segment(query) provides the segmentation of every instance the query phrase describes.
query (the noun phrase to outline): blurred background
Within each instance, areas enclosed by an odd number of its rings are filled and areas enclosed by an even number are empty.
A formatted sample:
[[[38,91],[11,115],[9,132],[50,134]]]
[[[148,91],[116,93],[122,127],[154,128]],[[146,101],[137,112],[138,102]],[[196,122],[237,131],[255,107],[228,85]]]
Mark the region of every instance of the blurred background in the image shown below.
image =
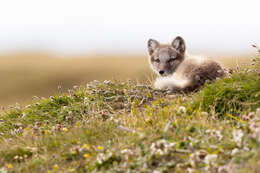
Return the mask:
[[[151,80],[152,73],[148,64],[146,50],[146,43],[149,38],[153,38],[163,43],[170,43],[178,34],[186,40],[187,49],[190,54],[207,56],[220,61],[227,66],[233,67],[237,64],[244,64],[249,63],[248,59],[256,54],[256,50],[250,46],[254,44],[260,45],[260,25],[259,20],[260,16],[259,9],[260,2],[256,0],[241,1],[233,0],[226,1],[222,0],[215,1],[199,0],[194,1],[182,0],[165,0],[161,1],[149,0],[112,0],[108,1],[104,0],[79,0],[75,1],[69,0],[10,0],[8,1],[0,1],[0,106],[13,105],[17,103],[24,105],[28,103],[34,95],[47,97],[58,92],[58,85],[63,92],[75,85],[84,84],[92,80],[119,79],[124,80],[128,79],[137,80]]]

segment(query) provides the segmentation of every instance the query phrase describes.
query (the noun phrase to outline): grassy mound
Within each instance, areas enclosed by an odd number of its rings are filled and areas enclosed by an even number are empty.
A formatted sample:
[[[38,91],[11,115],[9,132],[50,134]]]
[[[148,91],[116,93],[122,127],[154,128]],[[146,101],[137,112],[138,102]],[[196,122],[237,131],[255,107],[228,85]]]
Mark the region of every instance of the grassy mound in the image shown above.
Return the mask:
[[[228,112],[238,117],[242,112],[246,110],[250,110],[255,111],[260,105],[260,76],[256,73],[240,73],[234,74],[230,77],[219,80],[211,84],[208,84],[195,96],[194,101],[193,109],[197,109],[199,107],[205,111],[212,111],[216,112],[220,116],[225,116]]]
[[[154,90],[150,85],[133,82],[107,81],[102,82],[94,81],[85,86],[75,87],[67,93],[56,95],[46,99],[37,98],[28,106],[21,108],[17,105],[0,116],[0,172],[111,172],[197,172],[223,172],[234,171],[251,172],[258,171],[260,134],[260,105],[260,78],[256,68],[252,67],[250,72],[242,71],[207,85],[198,92],[187,95],[169,95],[165,92]]]

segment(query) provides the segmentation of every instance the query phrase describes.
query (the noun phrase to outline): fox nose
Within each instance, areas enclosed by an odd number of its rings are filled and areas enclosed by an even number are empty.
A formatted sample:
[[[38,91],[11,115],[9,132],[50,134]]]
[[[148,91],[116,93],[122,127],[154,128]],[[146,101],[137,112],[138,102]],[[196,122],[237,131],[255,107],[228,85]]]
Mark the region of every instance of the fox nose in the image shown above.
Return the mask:
[[[160,75],[163,75],[164,73],[163,69],[162,71],[161,69],[159,72]]]

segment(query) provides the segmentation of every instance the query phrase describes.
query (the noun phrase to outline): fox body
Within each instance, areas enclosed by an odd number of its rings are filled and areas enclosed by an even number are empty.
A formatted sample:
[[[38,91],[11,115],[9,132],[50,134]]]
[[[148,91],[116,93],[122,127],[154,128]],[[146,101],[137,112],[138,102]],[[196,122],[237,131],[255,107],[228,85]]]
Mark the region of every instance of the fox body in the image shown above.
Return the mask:
[[[149,62],[151,67],[159,76],[156,80],[154,84],[156,89],[161,89],[168,90],[171,92],[189,92],[193,91],[197,89],[204,84],[206,80],[213,80],[219,77],[221,77],[225,74],[224,70],[221,65],[217,62],[213,60],[205,58],[197,57],[188,57],[185,52],[186,50],[186,46],[183,38],[178,36],[174,39],[170,45],[161,44],[157,41],[153,39],[148,39],[148,44]]]

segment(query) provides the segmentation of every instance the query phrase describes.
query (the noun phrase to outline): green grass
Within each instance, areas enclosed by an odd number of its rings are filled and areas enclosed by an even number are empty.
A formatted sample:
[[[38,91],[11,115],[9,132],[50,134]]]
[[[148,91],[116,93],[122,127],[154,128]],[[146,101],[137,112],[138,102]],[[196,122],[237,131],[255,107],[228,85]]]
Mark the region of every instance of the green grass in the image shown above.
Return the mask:
[[[84,86],[75,87],[67,92],[58,94],[45,99],[35,98],[31,104],[25,107],[17,105],[0,115],[0,172],[37,172],[41,173],[54,172],[157,172],[217,172],[223,170],[237,172],[258,172],[260,159],[259,155],[260,131],[260,111],[259,107],[260,78],[257,67],[250,67],[251,71],[247,69],[237,72],[230,76],[205,85],[199,92],[186,95],[170,95],[163,91],[154,90],[149,83],[141,83],[130,81],[93,81]]]
[[[205,111],[209,111],[213,109],[219,116],[223,116],[228,113],[235,114],[233,115],[239,116],[240,113],[247,110],[255,111],[260,105],[260,79],[258,73],[248,73],[240,72],[242,73],[237,73],[228,78],[223,79],[213,83],[205,85],[204,89],[199,92],[195,97],[194,102],[194,107],[193,111],[199,106]]]

